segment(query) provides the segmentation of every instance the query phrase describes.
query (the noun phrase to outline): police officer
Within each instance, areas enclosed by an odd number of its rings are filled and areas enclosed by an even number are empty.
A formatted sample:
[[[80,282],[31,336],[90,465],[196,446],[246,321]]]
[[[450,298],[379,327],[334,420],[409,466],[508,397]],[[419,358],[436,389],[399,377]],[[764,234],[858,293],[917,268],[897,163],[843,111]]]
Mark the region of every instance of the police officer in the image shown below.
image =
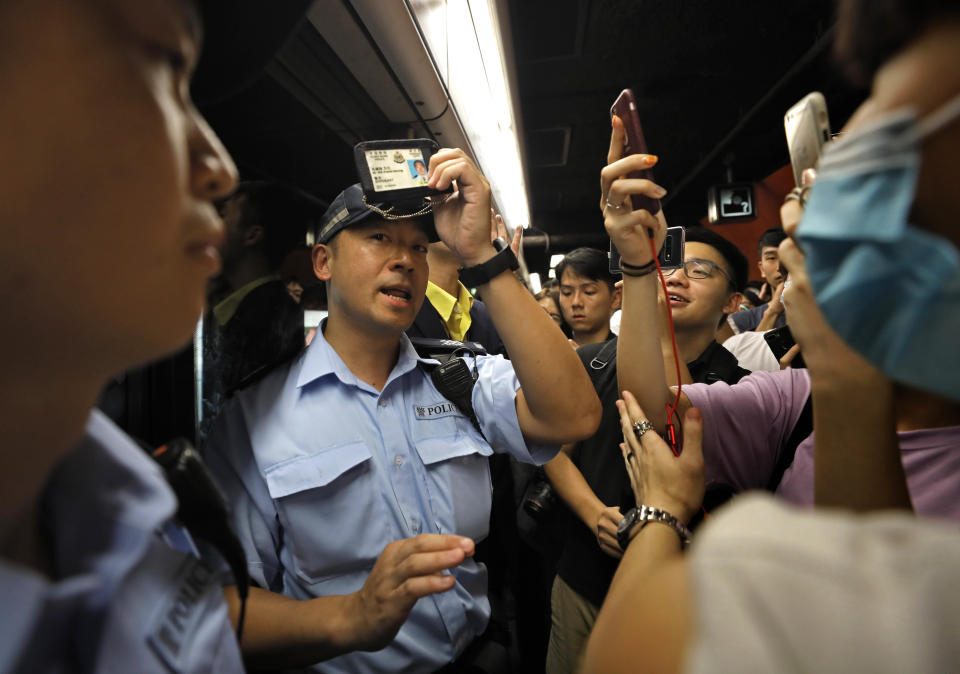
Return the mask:
[[[210,465],[229,494],[253,578],[262,589],[251,593],[245,652],[269,662],[300,666],[330,655],[329,640],[323,639],[325,607],[347,606],[347,639],[338,643],[343,650],[365,649],[318,664],[317,671],[433,671],[453,663],[484,633],[489,616],[485,568],[469,558],[473,543],[487,536],[491,494],[487,457],[496,450],[538,464],[554,457],[560,443],[591,435],[601,412],[587,375],[561,333],[511,271],[517,264],[508,246],[499,252],[490,242],[490,186],[473,162],[460,150],[444,148],[430,158],[429,185],[442,192],[456,183],[456,195],[434,209],[432,218],[385,219],[364,206],[358,184],[339,194],[324,217],[313,254],[315,274],[327,283],[329,316],[302,357],[234,397],[215,427],[207,449]],[[478,424],[439,391],[405,334],[423,303],[428,274],[427,245],[438,237],[461,259],[463,284],[478,289],[513,361],[490,355],[466,359],[477,372],[471,400]],[[357,625],[381,625],[374,637]],[[438,567],[451,568],[450,574],[432,574]],[[271,615],[271,621],[257,622],[255,615]]]

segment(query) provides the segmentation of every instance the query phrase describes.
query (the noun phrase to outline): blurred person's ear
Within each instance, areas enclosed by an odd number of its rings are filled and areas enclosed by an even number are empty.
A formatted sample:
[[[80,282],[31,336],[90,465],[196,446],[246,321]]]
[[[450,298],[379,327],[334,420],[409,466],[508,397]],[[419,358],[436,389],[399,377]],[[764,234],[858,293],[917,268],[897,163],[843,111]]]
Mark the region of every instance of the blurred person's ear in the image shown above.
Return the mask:
[[[611,292],[611,306],[613,311],[620,309],[622,304],[622,281],[619,285],[615,284]]]
[[[740,306],[744,300],[744,295],[738,291],[730,294],[722,309],[723,315],[735,313],[740,310]]]

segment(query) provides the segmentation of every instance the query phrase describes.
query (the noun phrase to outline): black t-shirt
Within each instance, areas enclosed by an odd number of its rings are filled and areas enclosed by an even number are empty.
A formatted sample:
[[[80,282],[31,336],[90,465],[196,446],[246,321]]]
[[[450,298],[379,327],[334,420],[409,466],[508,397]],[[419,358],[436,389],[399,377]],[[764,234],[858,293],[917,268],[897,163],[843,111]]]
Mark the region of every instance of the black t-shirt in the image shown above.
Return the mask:
[[[616,337],[608,342],[585,345],[576,350],[591,377],[602,405],[602,419],[597,432],[590,438],[580,443],[572,458],[591,488],[604,504],[620,506],[621,512],[625,512],[635,504],[619,445],[622,440],[619,417],[615,403],[619,396],[616,371]],[[598,606],[602,604],[619,561],[608,556],[600,549],[594,533],[578,519],[567,530],[567,536],[558,566],[558,574],[576,592]],[[709,383],[722,380],[733,385],[750,372],[738,366],[735,356],[713,341],[697,359],[687,365],[694,382]]]

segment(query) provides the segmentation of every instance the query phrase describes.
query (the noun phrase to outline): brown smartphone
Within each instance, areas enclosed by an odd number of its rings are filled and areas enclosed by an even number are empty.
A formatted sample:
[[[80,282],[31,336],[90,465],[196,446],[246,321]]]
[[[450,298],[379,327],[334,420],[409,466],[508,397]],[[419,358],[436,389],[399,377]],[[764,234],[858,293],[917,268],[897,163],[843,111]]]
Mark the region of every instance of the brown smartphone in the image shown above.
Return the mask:
[[[611,119],[614,115],[619,117],[624,125],[626,133],[626,143],[623,149],[623,157],[633,154],[649,154],[638,114],[636,100],[631,89],[624,89],[610,108]],[[644,209],[654,215],[660,211],[661,207],[660,200],[641,195],[633,194],[631,199],[634,210]],[[651,169],[630,172],[627,177],[632,179],[641,178],[653,181],[654,177]]]

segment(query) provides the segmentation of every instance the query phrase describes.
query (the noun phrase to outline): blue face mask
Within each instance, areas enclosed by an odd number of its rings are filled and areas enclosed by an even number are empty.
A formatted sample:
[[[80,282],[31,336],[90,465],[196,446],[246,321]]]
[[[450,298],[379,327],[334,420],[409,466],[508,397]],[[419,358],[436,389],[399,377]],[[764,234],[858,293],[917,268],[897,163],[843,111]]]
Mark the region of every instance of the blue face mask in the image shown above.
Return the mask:
[[[821,159],[817,180],[795,235],[806,256],[806,264],[816,300],[828,323],[846,343],[859,352],[893,380],[960,401],[960,253],[950,241],[909,225],[922,155],[922,141],[960,116],[960,95],[920,122],[910,110],[888,114],[832,145]]]

